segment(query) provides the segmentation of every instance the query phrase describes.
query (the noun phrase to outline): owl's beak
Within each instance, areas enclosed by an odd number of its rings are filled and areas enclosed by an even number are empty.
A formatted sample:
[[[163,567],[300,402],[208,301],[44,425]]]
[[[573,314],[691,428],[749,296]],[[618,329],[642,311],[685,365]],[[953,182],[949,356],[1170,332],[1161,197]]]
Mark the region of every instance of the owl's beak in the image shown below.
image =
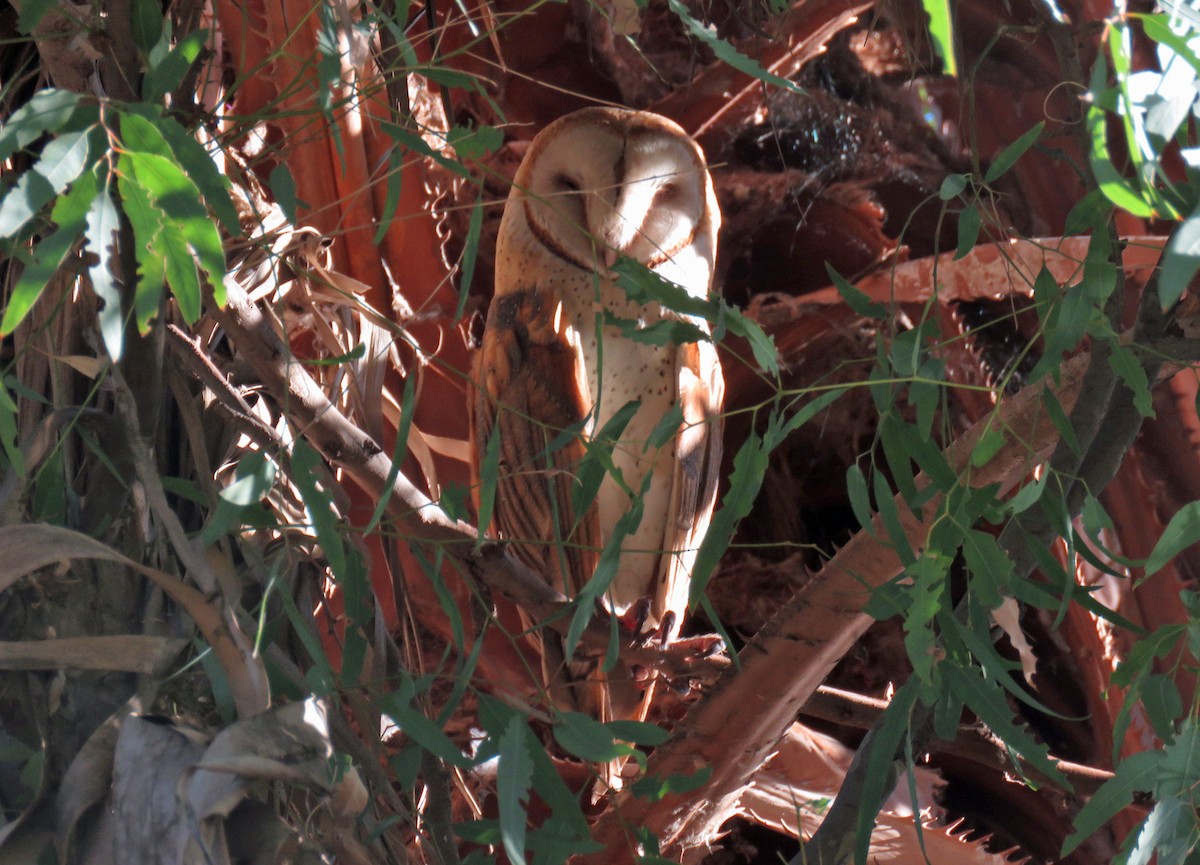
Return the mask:
[[[620,250],[612,246],[606,246],[603,255],[603,259],[606,270],[611,270],[621,254]]]

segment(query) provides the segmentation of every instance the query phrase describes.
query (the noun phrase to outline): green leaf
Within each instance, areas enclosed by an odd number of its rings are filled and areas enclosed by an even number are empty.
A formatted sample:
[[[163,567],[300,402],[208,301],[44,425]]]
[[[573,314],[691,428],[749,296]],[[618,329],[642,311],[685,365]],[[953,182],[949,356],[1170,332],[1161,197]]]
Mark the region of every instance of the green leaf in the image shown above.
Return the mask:
[[[135,44],[142,53],[148,54],[158,43],[162,37],[163,29],[163,10],[159,0],[133,0],[129,20],[131,36]]]
[[[497,427],[487,442],[484,457],[480,464],[480,484],[478,514],[478,534],[477,548],[482,547],[493,516],[499,477],[499,471],[501,436]]]
[[[576,481],[572,490],[572,512],[583,519],[596,497],[605,477],[611,475],[624,487],[624,482],[612,459],[612,453],[625,429],[640,408],[642,402],[635,400],[627,403],[615,412],[590,441],[585,443],[586,453],[576,469]]]
[[[1045,121],[1039,121],[1033,127],[1010,144],[993,160],[986,173],[984,179],[985,183],[991,184],[1005,174],[1019,159],[1039,138],[1045,126]]]
[[[121,155],[118,161],[118,189],[121,196],[123,209],[133,229],[134,241],[134,254],[138,265],[134,301],[134,311],[139,332],[146,333],[153,318],[157,315],[166,278],[166,264],[164,256],[155,246],[157,237],[166,219],[165,214],[154,206],[144,188],[132,181],[127,156]]]
[[[293,223],[297,221],[297,205],[298,201],[295,181],[291,172],[287,165],[281,162],[271,172],[268,179],[268,184],[275,201],[279,206],[288,220]]]
[[[89,250],[96,258],[87,266],[93,290],[103,303],[99,316],[100,331],[106,350],[113,361],[119,360],[122,354],[125,323],[120,289],[116,281],[116,271],[120,270],[119,229],[119,213],[112,199],[111,178],[107,173],[87,217],[86,239]]]
[[[896,761],[900,745],[909,731],[911,713],[917,702],[919,691],[919,682],[913,677],[895,693],[877,726],[868,734],[869,742],[865,756],[867,762],[855,835],[855,862],[868,862],[868,850],[877,815],[894,782],[893,765]]]
[[[949,0],[922,0],[922,4],[929,19],[928,27],[930,37],[937,54],[943,61],[943,73],[954,78],[959,74],[954,46],[953,23]]]
[[[1160,266],[1158,285],[1159,303],[1164,312],[1175,305],[1200,267],[1200,210],[1197,210],[1175,229],[1164,250]]]
[[[1082,456],[1082,448],[1070,420],[1057,397],[1048,387],[1043,393],[1043,405],[1049,417],[1064,441],[1075,456]]]
[[[1131,393],[1135,408],[1145,418],[1153,418],[1155,414],[1147,376],[1145,371],[1133,353],[1125,346],[1115,345],[1112,349],[1109,359],[1109,365]]]
[[[960,173],[946,175],[940,187],[938,194],[939,198],[943,201],[948,201],[953,199],[960,195],[965,189],[967,185],[967,176]]]
[[[873,514],[866,480],[862,470],[857,463],[852,463],[847,470],[847,492],[853,513],[860,526],[875,537],[872,519]]]
[[[238,213],[230,196],[230,180],[218,168],[208,150],[187,130],[173,118],[159,114],[152,120],[169,145],[176,159],[188,176],[203,193],[205,201],[217,217],[225,231],[232,237],[241,236],[241,230]]]
[[[1145,577],[1153,576],[1179,554],[1200,540],[1200,500],[1183,506],[1171,519],[1147,560],[1145,566]]]
[[[445,763],[465,769],[473,766],[473,760],[462,753],[458,746],[446,735],[442,729],[429,718],[400,699],[395,692],[382,694],[381,699],[382,707],[385,713],[403,732],[424,749]]]
[[[1003,597],[1009,594],[1008,588],[1014,576],[1014,565],[992,535],[972,528],[964,535],[962,548],[966,564],[972,575],[971,590],[978,593],[980,602],[986,609],[994,609],[999,606]]]
[[[627,720],[607,722],[604,726],[610,730],[617,739],[648,747],[655,747],[666,742],[670,736],[670,732],[655,724],[644,722]]]
[[[204,28],[192,32],[180,40],[160,62],[152,65],[147,75],[144,76],[142,90],[143,101],[152,103],[157,102],[180,86],[192,65],[197,61],[210,32]]]
[[[761,67],[756,61],[740,53],[731,45],[716,34],[715,29],[711,29],[693,17],[687,6],[680,0],[668,0],[668,7],[682,22],[691,35],[709,47],[717,58],[732,67],[764,83],[773,85],[801,95],[805,91],[792,82],[778,76]]]
[[[36,163],[22,175],[0,202],[0,237],[12,237],[48,203],[63,192],[71,182],[77,179],[93,160],[90,155],[91,127],[81,130],[65,132],[48,142]]]
[[[981,215],[977,205],[972,203],[959,212],[957,229],[958,239],[954,260],[962,259],[973,249],[978,240],[982,223]]]
[[[978,468],[987,464],[1004,445],[1007,440],[1003,432],[995,427],[988,427],[980,437],[972,450],[970,461],[972,466]]]
[[[1148,792],[1154,790],[1163,766],[1165,755],[1162,751],[1144,751],[1133,754],[1121,761],[1113,777],[1104,783],[1101,787],[1085,804],[1076,817],[1074,823],[1075,831],[1064,842],[1061,854],[1064,858],[1075,850],[1087,837],[1108,824],[1114,816],[1131,802],[1136,792]]]
[[[0,445],[7,461],[7,467],[0,463],[0,467],[5,468],[4,475],[10,469],[20,478],[27,476],[24,455],[20,448],[18,440],[17,421],[18,405],[9,392],[4,382],[0,381]]]
[[[717,564],[731,542],[738,523],[749,513],[761,487],[768,464],[769,451],[765,448],[763,438],[752,432],[735,456],[727,491],[713,517],[708,531],[698,550],[689,589],[689,606],[694,605],[704,590]],[[778,418],[773,416],[770,422],[775,423]]]
[[[1113,865],[1149,865],[1157,851],[1160,865],[1171,863],[1194,863],[1194,852],[1198,838],[1196,813],[1192,806],[1179,798],[1167,797],[1158,800],[1147,817],[1136,832],[1130,832],[1123,843],[1121,852],[1113,861]]]
[[[0,128],[0,161],[5,161],[16,152],[26,147],[46,132],[55,132],[61,128],[72,118],[81,98],[79,94],[55,89],[47,89],[36,94],[24,105],[15,111]],[[47,8],[53,3],[45,2]],[[34,5],[26,2],[25,7]]]
[[[858,289],[836,271],[828,261],[825,261],[825,267],[828,274],[840,296],[853,311],[861,316],[877,320],[884,320],[888,313],[884,306],[871,300],[867,295]]]
[[[482,198],[477,198],[472,207],[465,239],[461,263],[461,273],[459,283],[459,296],[454,321],[459,321],[463,316],[475,270],[482,227],[483,213],[483,203]]]
[[[166,221],[159,230],[157,247],[166,258],[168,279],[186,320],[190,323],[198,319],[200,307],[199,285],[195,277],[195,264],[207,272],[217,303],[224,304],[225,259],[220,235],[203,207],[199,190],[174,160],[152,152],[128,151],[128,156],[133,180],[145,188],[149,200],[166,215]],[[123,133],[127,122],[141,120],[130,114],[122,118]]]
[[[1013,723],[1013,716],[999,683],[991,679],[985,679],[976,667],[965,667],[952,663],[942,665],[940,669],[949,677],[954,691],[975,714],[1010,748],[1068,790],[1073,788],[1057,767],[1050,759],[1046,747],[1033,738],[1028,732]]]
[[[1098,228],[1107,218],[1112,209],[1112,205],[1101,190],[1097,188],[1076,202],[1071,209],[1065,221],[1064,230],[1064,235],[1074,235]]]
[[[533,775],[533,765],[529,752],[533,743],[524,720],[516,715],[509,723],[499,742],[499,764],[497,774],[497,793],[500,829],[503,846],[509,860],[516,865],[524,865],[527,813],[527,808]]]
[[[60,227],[34,247],[32,260],[26,260],[21,274],[13,288],[0,325],[0,335],[11,333],[26,315],[63,262],[84,230],[91,205],[98,192],[98,181],[94,172],[87,172],[73,184],[69,192],[56,201],[50,220]]]
[[[712,773],[712,766],[703,766],[691,775],[676,774],[663,778],[648,776],[637,781],[629,787],[631,795],[652,802],[658,801],[670,794],[681,795],[701,788],[707,783]]]
[[[899,512],[891,488],[881,472],[877,471],[873,473],[874,493],[878,513],[894,550],[906,568],[915,563],[916,559],[899,517]]]
[[[1151,674],[1145,678],[1138,690],[1142,704],[1156,734],[1160,739],[1167,741],[1173,736],[1175,723],[1183,713],[1183,704],[1178,687],[1170,677],[1162,674]]]
[[[634,750],[628,746],[617,743],[612,732],[603,724],[586,715],[573,712],[563,712],[558,715],[552,729],[555,740],[566,751],[586,761],[597,763],[602,763],[631,755]]]
[[[385,133],[399,144],[411,151],[431,159],[446,169],[468,181],[473,180],[469,169],[459,161],[449,158],[443,153],[433,148],[418,134],[400,125],[385,122],[381,122],[380,127]]]
[[[485,125],[474,128],[469,128],[458,126],[452,128],[447,132],[446,139],[448,144],[453,147],[458,157],[463,160],[469,159],[476,160],[496,151],[503,145],[503,133],[494,127]]]
[[[1137,189],[1121,175],[1110,159],[1107,138],[1107,113],[1102,109],[1094,105],[1087,110],[1087,124],[1092,146],[1089,161],[1100,190],[1111,203],[1139,217],[1148,218],[1154,216],[1154,210],[1143,198]],[[1105,64],[1097,63],[1097,71]]]

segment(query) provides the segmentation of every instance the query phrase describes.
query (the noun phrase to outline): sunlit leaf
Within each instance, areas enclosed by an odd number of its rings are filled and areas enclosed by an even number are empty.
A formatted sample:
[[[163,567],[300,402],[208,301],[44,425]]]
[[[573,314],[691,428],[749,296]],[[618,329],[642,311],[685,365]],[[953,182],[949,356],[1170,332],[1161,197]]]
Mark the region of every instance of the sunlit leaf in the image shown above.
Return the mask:
[[[11,292],[0,326],[0,335],[5,335],[13,331],[32,307],[84,231],[87,215],[98,192],[98,181],[94,172],[87,172],[73,184],[69,192],[57,201],[50,218],[59,228],[36,245],[31,259],[25,260],[22,272]]]
[[[120,270],[119,229],[119,213],[112,199],[111,182],[107,174],[87,216],[86,238],[89,251],[94,257],[89,265],[88,271],[93,290],[104,303],[99,315],[101,335],[107,352],[114,361],[122,356],[124,321],[120,289],[116,280],[116,273]]]
[[[696,38],[709,47],[717,58],[732,67],[760,81],[797,93],[804,93],[803,89],[792,82],[778,76],[761,67],[756,61],[740,53],[729,43],[718,36],[714,28],[711,29],[695,18],[687,6],[680,0],[668,0],[669,9],[681,20],[688,31]]]
[[[6,160],[14,153],[26,147],[46,132],[54,132],[63,127],[72,117],[81,98],[79,94],[56,89],[46,89],[37,93],[24,105],[15,111],[0,128],[0,161]],[[48,8],[52,3],[46,2]],[[26,7],[33,4],[22,4]]]
[[[953,20],[949,0],[922,0],[922,5],[928,17],[929,34],[937,55],[943,60],[943,74],[953,77],[959,75],[954,42]]]
[[[64,191],[71,182],[78,178],[93,160],[90,154],[91,128],[63,133],[48,143],[36,163],[21,175],[16,184],[7,191],[0,203],[0,237],[9,237],[15,234],[47,204]]]

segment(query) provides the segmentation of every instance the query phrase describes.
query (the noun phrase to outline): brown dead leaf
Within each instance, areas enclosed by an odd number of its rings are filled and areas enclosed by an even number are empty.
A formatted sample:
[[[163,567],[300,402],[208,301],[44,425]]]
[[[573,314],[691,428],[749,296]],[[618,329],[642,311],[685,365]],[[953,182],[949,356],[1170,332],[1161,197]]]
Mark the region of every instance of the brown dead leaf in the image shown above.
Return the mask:
[[[146,635],[118,635],[112,636],[67,638],[30,641],[0,641],[0,669],[15,670],[38,670],[55,669],[119,671],[162,676],[187,644],[187,640]]]
[[[228,678],[239,713],[245,718],[268,707],[270,698],[265,669],[240,630],[230,626],[223,614],[198,591],[175,576],[137,563],[113,549],[85,535],[64,528],[40,524],[24,524],[0,528],[0,560],[7,564],[0,574],[0,591],[4,591],[25,575],[60,562],[80,558],[92,558],[116,562],[134,570],[150,579],[187,612],[210,645]]]

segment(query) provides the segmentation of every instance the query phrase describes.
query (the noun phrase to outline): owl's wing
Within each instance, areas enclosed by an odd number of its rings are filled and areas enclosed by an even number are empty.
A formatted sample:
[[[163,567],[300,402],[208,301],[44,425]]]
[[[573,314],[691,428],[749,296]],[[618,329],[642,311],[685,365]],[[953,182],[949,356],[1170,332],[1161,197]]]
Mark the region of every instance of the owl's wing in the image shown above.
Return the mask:
[[[553,324],[557,298],[539,289],[525,289],[496,296],[489,311],[478,367],[478,387],[474,408],[474,437],[478,461],[483,461],[493,437],[499,436],[499,471],[491,533],[509,542],[516,556],[566,595],[574,595],[594,572],[599,548],[598,517],[593,507],[578,520],[571,506],[576,469],[585,452],[578,435],[564,438],[560,433],[580,423],[587,412],[577,375],[575,352]]]
[[[698,551],[710,523],[715,503],[722,452],[722,413],[724,382],[716,347],[709,341],[681,345],[677,363],[677,390],[684,421],[676,441],[675,467],[663,555],[660,564],[660,576],[654,607],[655,616],[661,623],[666,612],[673,611],[676,615],[668,637],[675,638],[686,611],[691,575]]]

